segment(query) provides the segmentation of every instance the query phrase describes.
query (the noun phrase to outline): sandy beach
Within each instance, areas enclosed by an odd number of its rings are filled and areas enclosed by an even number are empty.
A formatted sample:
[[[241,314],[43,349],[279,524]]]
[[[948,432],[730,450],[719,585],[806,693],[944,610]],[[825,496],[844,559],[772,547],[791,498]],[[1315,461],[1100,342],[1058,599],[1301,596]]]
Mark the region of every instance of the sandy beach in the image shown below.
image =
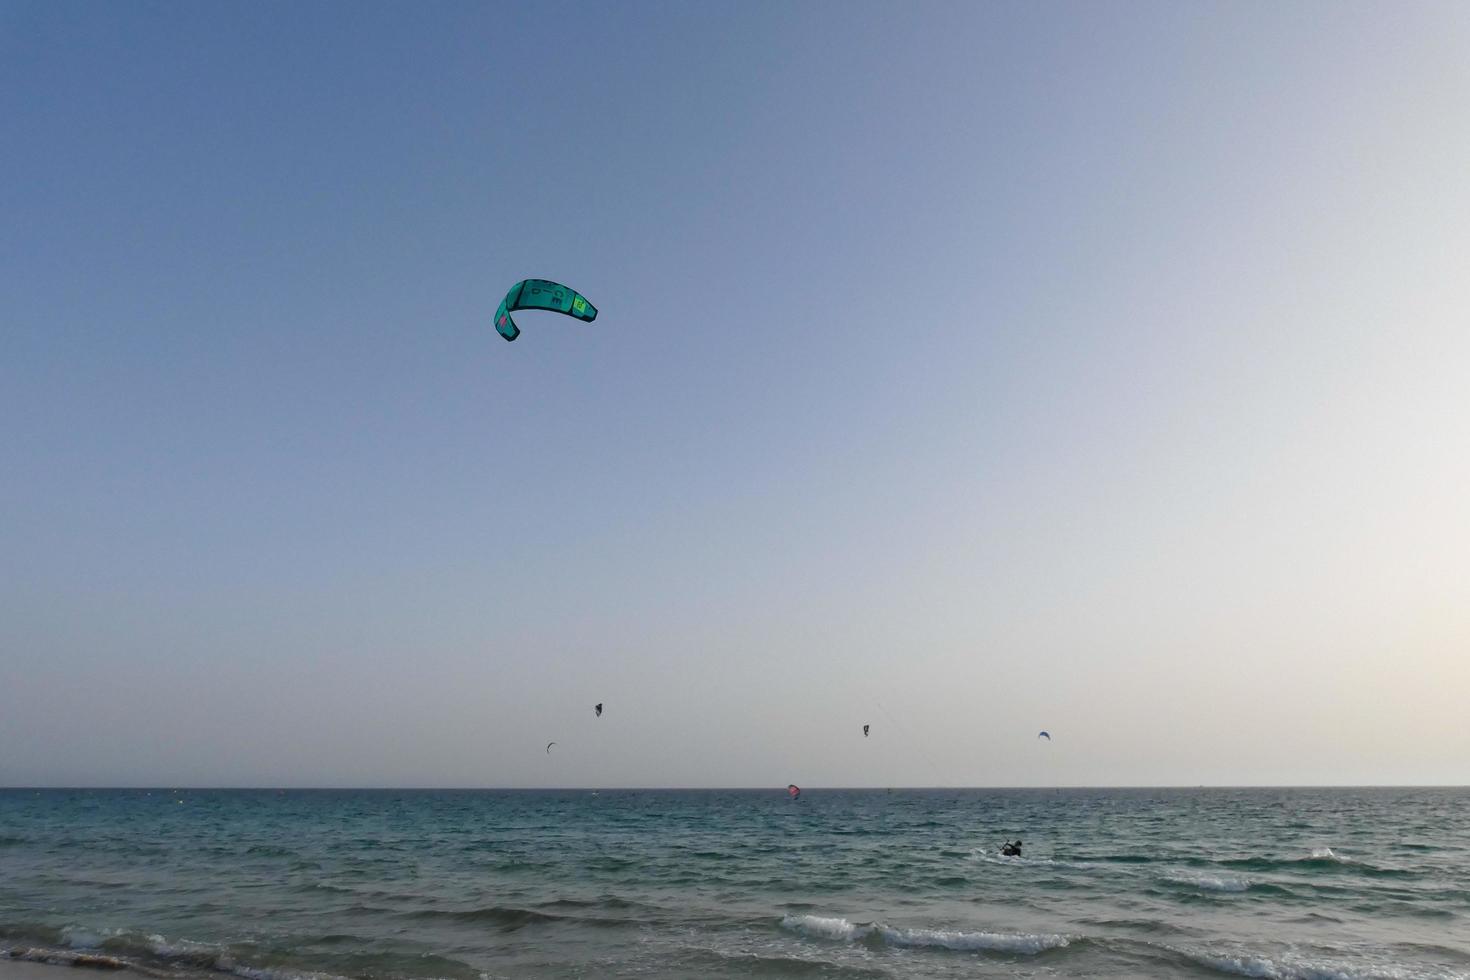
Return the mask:
[[[59,980],[66,975],[59,971],[74,967],[90,969],[102,973],[109,974],[117,972],[117,967],[109,966],[74,964],[56,964],[0,957],[0,980]]]

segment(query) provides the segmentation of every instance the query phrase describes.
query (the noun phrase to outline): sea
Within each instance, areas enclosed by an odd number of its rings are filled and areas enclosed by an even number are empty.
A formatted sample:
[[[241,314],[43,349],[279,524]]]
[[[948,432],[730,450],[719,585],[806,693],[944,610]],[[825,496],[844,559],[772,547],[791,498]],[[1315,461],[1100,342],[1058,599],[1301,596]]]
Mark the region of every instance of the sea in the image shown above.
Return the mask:
[[[1247,977],[1285,980],[1470,979],[1470,790],[1441,788],[1301,789],[806,789],[794,802],[784,786],[736,790],[389,791],[383,790],[0,790],[0,957],[181,978],[418,980],[571,977],[707,978]],[[1022,856],[1003,856],[1002,842],[1022,838]]]

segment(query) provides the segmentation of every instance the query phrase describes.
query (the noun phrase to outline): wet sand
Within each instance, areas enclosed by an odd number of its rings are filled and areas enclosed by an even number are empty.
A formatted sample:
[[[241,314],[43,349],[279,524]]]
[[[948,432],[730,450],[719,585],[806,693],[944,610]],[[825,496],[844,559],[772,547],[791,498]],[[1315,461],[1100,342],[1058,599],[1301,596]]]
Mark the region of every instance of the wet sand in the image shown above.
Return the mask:
[[[69,975],[75,977],[79,969],[98,976],[117,975],[120,971],[110,968],[84,967],[67,964],[51,964],[0,957],[0,980],[64,980]]]

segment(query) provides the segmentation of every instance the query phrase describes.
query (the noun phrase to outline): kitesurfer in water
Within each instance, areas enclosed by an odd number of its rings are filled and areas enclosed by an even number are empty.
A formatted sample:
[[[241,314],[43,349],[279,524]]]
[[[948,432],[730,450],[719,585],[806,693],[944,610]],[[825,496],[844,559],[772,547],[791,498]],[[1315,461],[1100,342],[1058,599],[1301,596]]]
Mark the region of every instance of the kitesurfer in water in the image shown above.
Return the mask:
[[[1018,839],[1013,843],[1008,841],[1002,846],[1001,853],[1004,856],[1021,856],[1022,841]]]

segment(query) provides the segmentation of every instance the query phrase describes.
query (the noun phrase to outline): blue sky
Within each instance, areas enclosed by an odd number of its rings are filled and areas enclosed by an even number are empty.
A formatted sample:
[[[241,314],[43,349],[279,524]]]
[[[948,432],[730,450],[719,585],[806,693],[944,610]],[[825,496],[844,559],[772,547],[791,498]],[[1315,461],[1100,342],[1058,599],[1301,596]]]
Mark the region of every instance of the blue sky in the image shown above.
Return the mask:
[[[1459,4],[627,4],[10,4],[0,14],[0,589],[0,783],[242,785],[890,785],[1467,782],[1470,674],[1470,186],[1470,14]],[[512,346],[490,327],[501,294],[528,275],[569,282],[602,310],[594,325],[531,312]]]

